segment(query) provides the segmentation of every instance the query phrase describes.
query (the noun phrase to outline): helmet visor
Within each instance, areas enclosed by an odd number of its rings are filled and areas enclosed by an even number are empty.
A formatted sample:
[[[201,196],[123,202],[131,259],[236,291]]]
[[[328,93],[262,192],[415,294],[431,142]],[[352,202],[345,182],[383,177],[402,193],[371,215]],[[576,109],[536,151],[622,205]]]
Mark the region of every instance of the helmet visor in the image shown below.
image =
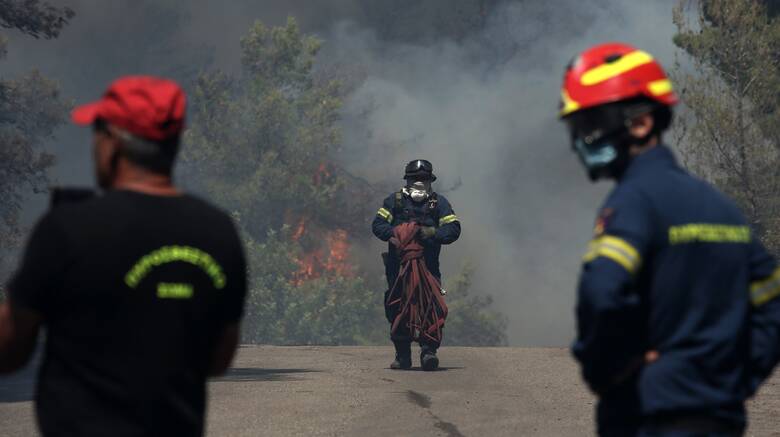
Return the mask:
[[[430,161],[421,159],[419,160],[415,160],[408,163],[405,169],[405,179],[418,179],[422,180],[427,179],[433,179],[433,167]]]
[[[587,144],[592,144],[599,143],[603,139],[621,131],[626,128],[626,121],[622,109],[617,105],[604,105],[575,113],[565,119],[573,142],[578,139],[582,139]]]

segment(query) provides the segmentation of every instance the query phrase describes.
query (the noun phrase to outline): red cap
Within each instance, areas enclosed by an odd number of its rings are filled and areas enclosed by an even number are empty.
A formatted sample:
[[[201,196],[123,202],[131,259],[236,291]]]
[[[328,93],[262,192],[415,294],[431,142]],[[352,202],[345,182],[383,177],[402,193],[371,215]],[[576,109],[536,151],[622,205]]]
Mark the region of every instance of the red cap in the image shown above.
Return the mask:
[[[671,106],[677,103],[678,99],[666,74],[660,64],[649,54],[629,45],[620,43],[607,43],[590,48],[581,54],[567,69],[564,80],[560,116],[565,117],[577,111],[609,103],[621,101],[643,96],[666,106]]]
[[[175,82],[165,79],[148,76],[127,76],[114,81],[99,101],[77,107],[72,114],[73,123],[83,125],[89,125],[100,119],[145,139],[156,141],[162,141],[178,136],[184,128],[186,100],[185,94]]]

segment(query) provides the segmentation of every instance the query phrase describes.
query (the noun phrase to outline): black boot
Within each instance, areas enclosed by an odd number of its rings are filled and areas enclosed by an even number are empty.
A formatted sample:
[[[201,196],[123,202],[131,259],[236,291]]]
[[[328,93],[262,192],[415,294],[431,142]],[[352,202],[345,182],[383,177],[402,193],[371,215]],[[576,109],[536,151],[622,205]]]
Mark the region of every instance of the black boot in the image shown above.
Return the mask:
[[[436,354],[437,347],[432,345],[427,344],[423,344],[421,347],[421,352],[420,359],[421,365],[424,371],[432,371],[437,369],[439,365],[439,360]]]
[[[412,367],[411,352],[411,343],[407,342],[394,342],[396,353],[395,360],[391,363],[390,368],[394,370],[407,370]]]

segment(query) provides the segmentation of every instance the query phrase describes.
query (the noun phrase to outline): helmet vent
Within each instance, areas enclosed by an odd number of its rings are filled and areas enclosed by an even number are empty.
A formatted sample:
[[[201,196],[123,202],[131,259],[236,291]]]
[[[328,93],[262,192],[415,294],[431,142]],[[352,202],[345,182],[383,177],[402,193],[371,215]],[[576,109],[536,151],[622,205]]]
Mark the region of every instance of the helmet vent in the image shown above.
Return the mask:
[[[613,63],[621,59],[624,56],[621,54],[613,54],[608,56],[604,59],[606,63]]]

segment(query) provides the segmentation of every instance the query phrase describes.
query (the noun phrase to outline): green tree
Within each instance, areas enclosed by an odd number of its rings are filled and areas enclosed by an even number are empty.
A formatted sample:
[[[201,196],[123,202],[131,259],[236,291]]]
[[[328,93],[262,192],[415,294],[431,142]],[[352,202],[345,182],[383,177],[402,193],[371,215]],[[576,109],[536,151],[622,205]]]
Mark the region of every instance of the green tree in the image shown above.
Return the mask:
[[[15,29],[33,37],[49,39],[58,37],[60,32],[68,22],[76,14],[70,8],[55,7],[47,2],[38,0],[27,0],[22,2],[13,0],[0,0],[0,26],[10,29]]]
[[[300,283],[292,281],[300,267],[298,261],[303,248],[289,237],[290,229],[285,227],[280,232],[270,231],[264,242],[258,243],[250,238],[246,240],[249,263],[252,267],[251,291],[248,297],[243,339],[251,343],[342,345],[369,344],[379,343],[387,337],[381,300],[382,294],[376,285],[370,286],[364,279],[329,274]]]
[[[19,220],[22,203],[28,194],[46,191],[49,180],[47,171],[54,164],[54,157],[42,149],[43,143],[52,138],[55,128],[62,124],[70,104],[61,98],[58,84],[34,71],[26,75],[15,79],[0,76],[0,166],[0,270],[11,251],[17,247],[22,231]],[[48,4],[33,0],[18,2],[0,0],[0,26],[20,31],[36,38],[55,38],[74,13],[68,8],[56,8]],[[0,34],[0,61],[6,55],[7,40]]]
[[[243,74],[237,78],[218,72],[201,74],[192,97],[191,127],[186,136],[187,147],[183,159],[187,169],[186,179],[230,210],[239,211],[249,233],[254,239],[263,240],[269,229],[278,229],[292,217],[320,222],[327,221],[341,222],[350,218],[339,219],[332,213],[337,191],[344,183],[333,173],[328,159],[329,151],[339,143],[340,137],[336,123],[341,102],[338,96],[338,83],[332,82],[316,86],[312,79],[313,63],[321,41],[301,35],[296,22],[291,19],[285,27],[271,29],[258,22],[241,42]],[[314,217],[307,216],[313,210]]]
[[[314,81],[313,64],[322,43],[313,37],[302,35],[294,19],[290,19],[285,27],[269,28],[258,21],[241,41],[242,55],[242,75],[235,77],[219,72],[205,73],[199,77],[191,101],[191,127],[186,134],[187,146],[182,157],[186,182],[234,213],[246,236],[252,279],[244,335],[246,340],[263,343],[300,344],[360,344],[375,340],[381,327],[381,297],[376,284],[369,284],[351,268],[347,243],[350,228],[364,225],[365,215],[358,209],[348,207],[346,193],[354,183],[328,159],[341,140],[337,124],[341,102],[338,83]]]
[[[756,0],[707,0],[696,2],[681,0],[673,13],[678,31],[673,41],[687,53],[692,65],[679,66],[674,78],[685,106],[678,120],[681,150],[688,165],[737,200],[767,246],[780,255],[780,166],[780,39],[780,19],[768,12],[767,2]]]

